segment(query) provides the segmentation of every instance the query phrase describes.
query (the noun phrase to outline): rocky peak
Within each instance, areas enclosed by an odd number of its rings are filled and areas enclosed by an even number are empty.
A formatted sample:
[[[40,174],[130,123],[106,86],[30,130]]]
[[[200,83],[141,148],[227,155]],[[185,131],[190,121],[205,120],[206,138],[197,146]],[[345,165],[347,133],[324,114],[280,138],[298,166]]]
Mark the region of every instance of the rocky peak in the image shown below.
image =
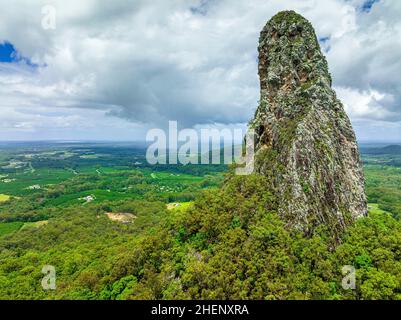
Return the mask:
[[[276,14],[266,25],[260,34],[259,54],[260,104],[250,125],[256,132],[256,168],[259,173],[270,176],[273,184],[272,189],[279,199],[279,211],[289,224],[309,232],[319,225],[325,224],[337,234],[356,219],[367,214],[367,206],[364,188],[364,177],[354,131],[342,105],[331,86],[332,82],[327,62],[323,54],[311,23],[294,11],[286,11]]]

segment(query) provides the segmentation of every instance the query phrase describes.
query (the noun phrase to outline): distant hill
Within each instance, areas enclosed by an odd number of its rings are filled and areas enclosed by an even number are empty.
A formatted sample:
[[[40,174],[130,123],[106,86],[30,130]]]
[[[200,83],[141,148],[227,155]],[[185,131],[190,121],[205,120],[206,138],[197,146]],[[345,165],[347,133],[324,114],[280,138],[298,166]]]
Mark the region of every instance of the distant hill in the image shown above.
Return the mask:
[[[401,155],[401,145],[389,145],[384,147],[378,148],[361,148],[361,152],[364,154],[377,155]]]

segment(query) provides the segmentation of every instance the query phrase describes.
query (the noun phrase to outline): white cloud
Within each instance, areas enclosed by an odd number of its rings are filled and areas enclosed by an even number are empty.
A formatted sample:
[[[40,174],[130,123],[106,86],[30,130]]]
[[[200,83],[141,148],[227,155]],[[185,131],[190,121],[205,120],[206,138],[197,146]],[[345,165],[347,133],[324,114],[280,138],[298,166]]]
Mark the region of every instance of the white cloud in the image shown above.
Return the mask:
[[[168,120],[177,120],[184,126],[220,123],[245,123],[251,118],[258,102],[257,47],[259,32],[269,18],[279,10],[293,9],[306,16],[314,25],[320,38],[327,38],[328,59],[335,83],[353,121],[379,121],[383,124],[400,120],[399,99],[401,95],[401,43],[400,2],[396,0],[383,0],[375,4],[369,13],[360,11],[364,1],[318,0],[238,0],[202,1],[198,0],[112,1],[12,1],[0,0],[2,7],[0,22],[0,40],[7,40],[14,44],[22,55],[45,67],[31,72],[27,66],[0,65],[0,106],[5,111],[0,116],[0,132],[12,139],[29,136],[23,133],[30,130],[30,136],[41,137],[51,133],[56,138],[80,139],[77,134],[81,134],[83,139],[97,137],[106,138],[140,139],[146,127],[166,125]],[[57,11],[57,30],[41,29],[42,5],[53,4]],[[369,137],[369,128],[364,128],[361,135]],[[99,130],[106,125],[109,130]]]

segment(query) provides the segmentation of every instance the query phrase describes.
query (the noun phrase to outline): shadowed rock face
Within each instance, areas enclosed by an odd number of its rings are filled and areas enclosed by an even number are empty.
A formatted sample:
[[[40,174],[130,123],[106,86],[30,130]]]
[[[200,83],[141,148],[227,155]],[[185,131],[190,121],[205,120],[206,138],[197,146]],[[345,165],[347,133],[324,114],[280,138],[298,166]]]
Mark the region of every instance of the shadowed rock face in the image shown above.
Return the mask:
[[[292,11],[285,11],[278,14],[271,19],[261,32],[259,47],[260,104],[250,125],[256,131],[256,170],[260,173],[270,176],[273,182],[273,191],[277,194],[279,201],[279,211],[288,223],[309,233],[318,225],[324,224],[339,235],[343,229],[357,218],[367,215],[367,206],[364,188],[364,178],[354,131],[341,103],[331,87],[332,80],[328,70],[327,62],[320,49],[313,27],[306,19]]]

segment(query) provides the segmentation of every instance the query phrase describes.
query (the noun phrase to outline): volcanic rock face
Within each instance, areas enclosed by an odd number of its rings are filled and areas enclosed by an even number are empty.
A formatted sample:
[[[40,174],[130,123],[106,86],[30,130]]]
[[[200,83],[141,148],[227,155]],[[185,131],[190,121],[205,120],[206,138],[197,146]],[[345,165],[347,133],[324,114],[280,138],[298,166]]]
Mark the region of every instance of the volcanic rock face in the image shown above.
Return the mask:
[[[259,47],[259,69],[261,96],[260,103],[250,127],[256,131],[256,170],[260,173],[270,176],[273,182],[273,191],[279,199],[279,212],[290,225],[301,229],[308,233],[319,225],[324,224],[337,234],[356,219],[367,214],[367,206],[364,188],[364,178],[354,131],[341,103],[331,87],[332,81],[326,60],[321,51],[313,27],[306,19],[292,11],[285,11],[278,14],[271,19],[261,32]]]

